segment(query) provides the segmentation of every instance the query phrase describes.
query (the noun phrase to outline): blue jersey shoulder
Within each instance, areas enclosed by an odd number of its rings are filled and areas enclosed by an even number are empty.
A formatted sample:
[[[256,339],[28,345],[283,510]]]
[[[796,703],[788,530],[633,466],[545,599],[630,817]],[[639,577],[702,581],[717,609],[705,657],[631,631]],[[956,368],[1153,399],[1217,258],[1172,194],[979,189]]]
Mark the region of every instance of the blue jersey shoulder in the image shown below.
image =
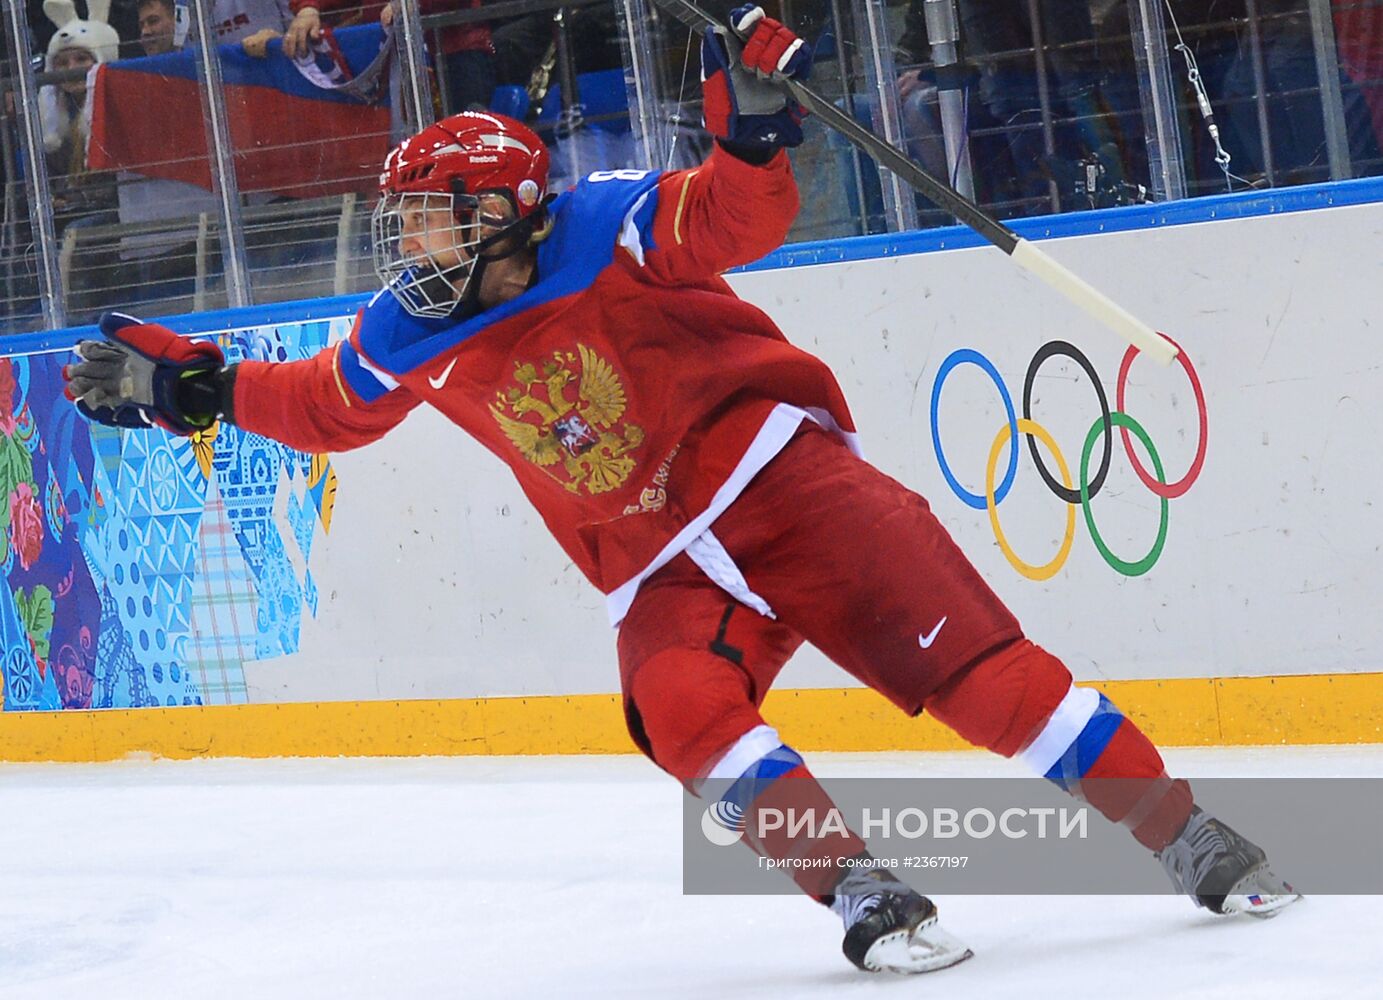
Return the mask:
[[[644,250],[653,248],[653,219],[656,212],[658,172],[623,169],[594,172],[558,198],[551,208],[554,220],[552,233],[539,249],[540,285],[567,272],[576,271],[586,278],[587,285],[612,261],[616,246],[635,241]]]
[[[427,342],[452,324],[450,320],[416,317],[407,312],[388,289],[382,289],[368,303],[361,314],[358,331],[360,350],[374,363],[397,375],[416,366],[403,363],[400,356],[411,345]]]

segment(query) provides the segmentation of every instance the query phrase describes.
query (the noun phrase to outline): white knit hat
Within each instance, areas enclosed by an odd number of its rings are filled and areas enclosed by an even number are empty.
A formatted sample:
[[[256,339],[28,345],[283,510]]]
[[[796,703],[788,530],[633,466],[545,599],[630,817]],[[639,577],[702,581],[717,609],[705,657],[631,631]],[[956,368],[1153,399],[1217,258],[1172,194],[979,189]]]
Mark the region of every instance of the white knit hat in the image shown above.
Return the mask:
[[[51,72],[56,55],[64,49],[77,48],[88,51],[98,64],[117,60],[120,41],[118,34],[108,23],[110,0],[87,0],[89,20],[78,19],[74,0],[44,0],[43,7],[45,14],[58,28],[48,44],[45,68]]]

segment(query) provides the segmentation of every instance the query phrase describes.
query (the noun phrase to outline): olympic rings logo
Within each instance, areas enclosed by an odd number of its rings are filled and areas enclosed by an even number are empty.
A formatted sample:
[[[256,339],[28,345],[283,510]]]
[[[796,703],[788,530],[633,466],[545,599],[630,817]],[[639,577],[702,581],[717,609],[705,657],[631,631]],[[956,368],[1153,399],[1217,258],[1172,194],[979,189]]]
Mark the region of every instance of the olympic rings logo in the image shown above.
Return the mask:
[[[1042,346],[1030,361],[1025,378],[1021,417],[1017,416],[1009,390],[994,365],[979,352],[964,348],[953,352],[941,363],[932,388],[930,410],[932,439],[940,471],[957,497],[973,509],[986,510],[997,542],[1007,561],[1023,576],[1041,582],[1059,573],[1070,553],[1075,531],[1075,508],[1079,505],[1094,545],[1108,565],[1123,575],[1134,577],[1148,572],[1160,557],[1167,536],[1169,501],[1185,494],[1199,477],[1205,460],[1207,440],[1207,410],[1200,380],[1186,353],[1179,348],[1177,359],[1189,380],[1195,396],[1199,427],[1198,448],[1187,472],[1175,482],[1168,481],[1156,448],[1146,430],[1124,410],[1128,376],[1139,349],[1130,345],[1122,360],[1116,383],[1116,409],[1111,412],[1102,382],[1087,357],[1070,343],[1055,340]],[[962,488],[949,467],[940,439],[938,412],[943,384],[953,368],[970,363],[985,372],[999,389],[1008,422],[998,430],[987,458],[983,496]],[[1161,501],[1158,534],[1149,552],[1137,560],[1126,561],[1113,553],[1098,531],[1090,502],[1102,489],[1110,467],[1114,427],[1118,426],[1126,455],[1139,479]],[[1069,505],[1063,539],[1054,558],[1044,565],[1028,564],[1016,554],[1001,528],[997,508],[1010,491],[1017,471],[1019,434],[1026,436],[1033,461],[1047,488]],[[1101,410],[1084,440],[1078,471],[1078,486],[1073,486],[1070,470],[1053,436],[1032,418],[1031,403],[1034,381],[1042,364],[1056,355],[1068,358],[1080,366],[1094,387]],[[1150,475],[1131,446],[1130,434],[1138,438],[1151,460],[1153,471]],[[1038,451],[1039,440],[1052,456],[1061,480],[1055,478]],[[1008,461],[1002,480],[995,484],[999,458],[1008,444]],[[1094,447],[1103,441],[1100,463],[1093,477],[1089,473]]]

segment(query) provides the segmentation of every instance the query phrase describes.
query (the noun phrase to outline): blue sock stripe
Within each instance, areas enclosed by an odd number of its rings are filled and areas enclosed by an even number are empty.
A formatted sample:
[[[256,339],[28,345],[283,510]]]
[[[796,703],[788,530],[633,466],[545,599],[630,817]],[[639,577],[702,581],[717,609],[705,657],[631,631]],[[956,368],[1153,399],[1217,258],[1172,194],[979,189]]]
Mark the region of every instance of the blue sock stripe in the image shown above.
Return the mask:
[[[722,796],[720,801],[732,803],[746,813],[751,804],[779,778],[804,763],[799,754],[785,745],[780,745],[750,765]]]
[[[1101,693],[1099,705],[1092,716],[1063,755],[1044,776],[1065,790],[1085,775],[1094,765],[1106,748],[1124,719],[1119,709]]]

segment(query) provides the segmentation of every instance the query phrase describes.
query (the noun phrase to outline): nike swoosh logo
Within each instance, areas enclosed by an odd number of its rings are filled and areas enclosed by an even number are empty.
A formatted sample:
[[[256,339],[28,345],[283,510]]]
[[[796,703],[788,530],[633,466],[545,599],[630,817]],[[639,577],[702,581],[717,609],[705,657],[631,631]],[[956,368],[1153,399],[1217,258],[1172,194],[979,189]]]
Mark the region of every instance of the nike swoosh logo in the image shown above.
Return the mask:
[[[458,358],[453,358],[451,361],[438,377],[429,377],[428,381],[432,388],[439,390],[444,386],[457,362]]]
[[[937,623],[928,635],[924,636],[919,633],[918,640],[919,645],[922,649],[926,649],[930,648],[947,620],[948,616],[943,616],[941,620]]]

